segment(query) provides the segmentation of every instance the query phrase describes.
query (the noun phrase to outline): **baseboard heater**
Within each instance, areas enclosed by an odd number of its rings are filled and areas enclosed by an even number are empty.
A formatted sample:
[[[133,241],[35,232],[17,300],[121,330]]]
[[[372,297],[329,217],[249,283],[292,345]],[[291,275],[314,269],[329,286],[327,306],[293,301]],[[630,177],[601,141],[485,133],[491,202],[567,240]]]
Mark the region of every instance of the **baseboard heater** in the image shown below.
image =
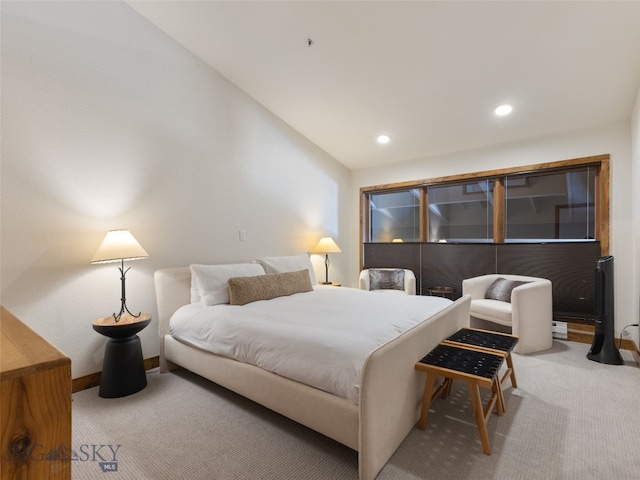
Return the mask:
[[[552,323],[552,332],[553,338],[564,339],[568,339],[568,325],[566,322],[554,321]]]

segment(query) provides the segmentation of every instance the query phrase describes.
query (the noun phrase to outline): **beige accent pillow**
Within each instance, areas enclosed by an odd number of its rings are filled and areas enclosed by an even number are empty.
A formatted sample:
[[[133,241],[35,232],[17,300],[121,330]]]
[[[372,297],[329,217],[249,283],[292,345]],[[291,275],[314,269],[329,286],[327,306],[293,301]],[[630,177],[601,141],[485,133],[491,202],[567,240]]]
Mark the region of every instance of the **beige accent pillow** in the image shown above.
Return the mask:
[[[297,293],[307,292],[313,290],[308,269],[293,272],[279,273],[247,277],[237,277],[228,279],[228,286],[230,301],[230,305],[242,305],[261,300],[266,300],[278,297],[291,295]]]

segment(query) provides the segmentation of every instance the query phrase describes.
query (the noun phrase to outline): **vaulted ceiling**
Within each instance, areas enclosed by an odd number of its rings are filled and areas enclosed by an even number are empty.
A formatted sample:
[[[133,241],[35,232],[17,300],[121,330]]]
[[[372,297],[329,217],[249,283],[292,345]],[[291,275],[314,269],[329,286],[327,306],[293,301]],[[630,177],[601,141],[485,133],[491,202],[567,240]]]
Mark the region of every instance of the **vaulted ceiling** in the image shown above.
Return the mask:
[[[640,83],[640,2],[634,1],[279,1],[128,1],[129,5],[333,157],[352,169],[425,157],[606,124],[630,118]],[[506,103],[513,105],[512,115],[495,117],[494,107]],[[377,145],[376,136],[385,133],[392,138],[387,145]]]

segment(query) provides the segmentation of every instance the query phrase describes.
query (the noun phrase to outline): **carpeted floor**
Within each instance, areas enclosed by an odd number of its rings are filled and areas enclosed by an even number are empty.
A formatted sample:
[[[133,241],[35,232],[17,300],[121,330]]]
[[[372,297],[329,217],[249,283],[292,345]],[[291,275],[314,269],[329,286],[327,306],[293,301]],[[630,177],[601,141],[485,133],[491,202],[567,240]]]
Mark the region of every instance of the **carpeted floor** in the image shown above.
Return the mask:
[[[501,417],[492,414],[488,427],[492,450],[489,456],[483,455],[465,385],[455,381],[451,397],[433,403],[425,432],[414,428],[379,475],[378,480],[442,479],[567,480],[640,479],[640,372],[630,352],[622,351],[625,366],[604,365],[585,359],[590,345],[555,340],[553,350],[529,356],[513,355],[519,388],[506,388],[505,395],[507,412]],[[78,458],[73,463],[73,478],[78,480],[211,479],[273,480],[334,479],[357,479],[357,455],[354,451],[188,372],[181,370],[170,374],[149,373],[149,386],[139,393],[119,399],[103,399],[98,396],[97,387],[73,395],[73,446]]]

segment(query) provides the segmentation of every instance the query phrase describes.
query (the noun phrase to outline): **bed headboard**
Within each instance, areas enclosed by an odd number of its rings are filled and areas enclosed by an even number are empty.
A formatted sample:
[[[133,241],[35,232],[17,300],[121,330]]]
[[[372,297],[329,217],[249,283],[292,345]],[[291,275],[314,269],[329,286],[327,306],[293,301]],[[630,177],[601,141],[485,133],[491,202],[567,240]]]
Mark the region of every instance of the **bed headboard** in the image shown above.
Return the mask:
[[[189,267],[178,267],[157,270],[154,275],[154,281],[155,285],[158,314],[158,326],[160,340],[169,332],[169,321],[174,312],[180,307],[190,303],[191,295],[191,272]],[[161,342],[161,356],[163,353],[162,351],[164,342]]]

